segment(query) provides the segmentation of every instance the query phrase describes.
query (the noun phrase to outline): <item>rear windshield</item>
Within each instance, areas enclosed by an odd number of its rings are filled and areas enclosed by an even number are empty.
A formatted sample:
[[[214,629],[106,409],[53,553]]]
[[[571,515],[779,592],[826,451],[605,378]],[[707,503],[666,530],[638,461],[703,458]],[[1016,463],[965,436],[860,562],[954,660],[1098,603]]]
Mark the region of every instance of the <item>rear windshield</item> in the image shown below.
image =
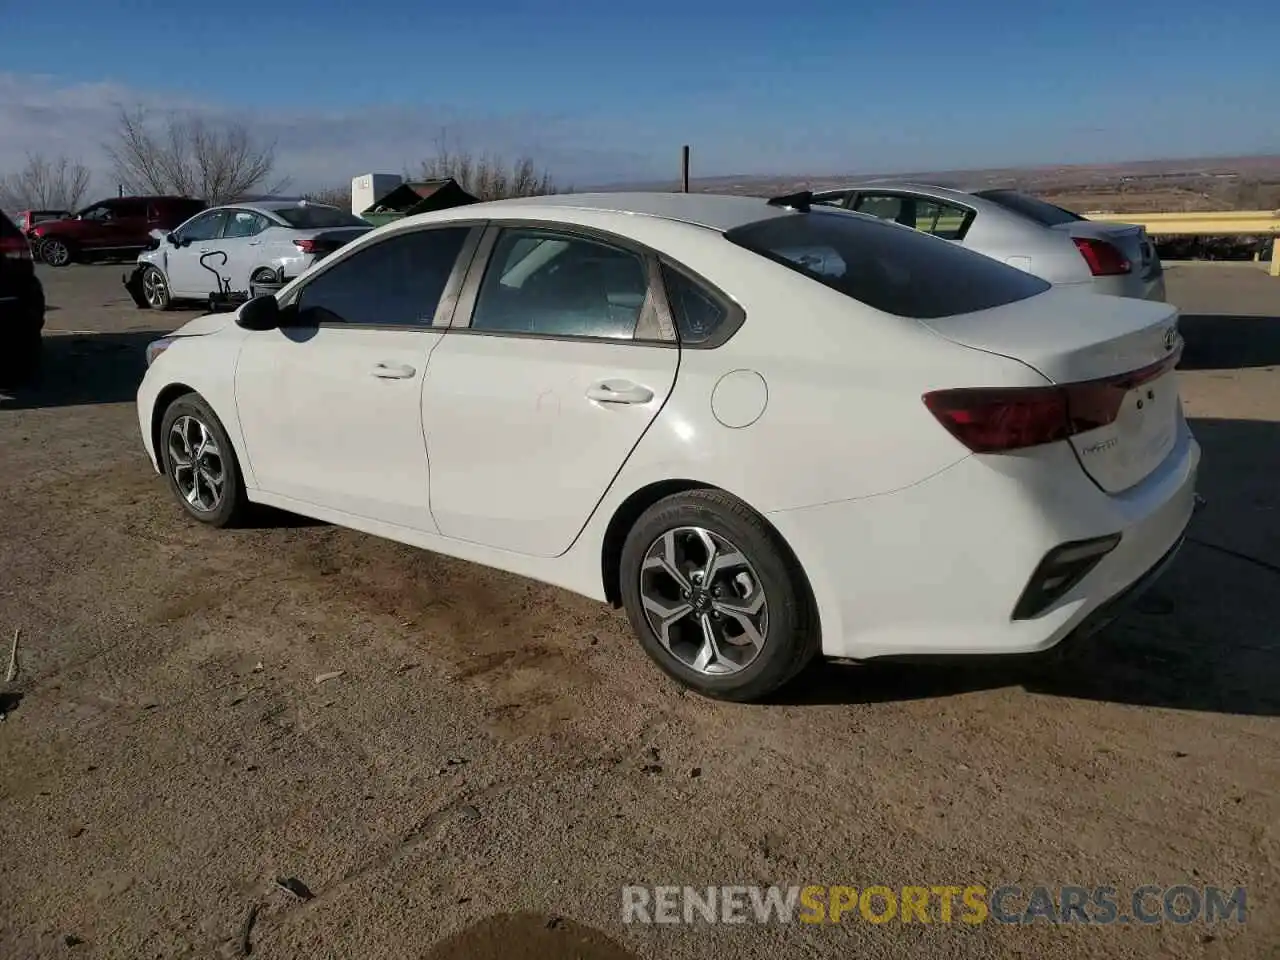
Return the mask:
[[[343,227],[368,227],[373,226],[368,221],[337,208],[321,206],[298,206],[271,211],[291,226],[298,229],[323,229]]]
[[[1047,290],[1051,285],[1032,275],[956,245],[906,227],[855,214],[814,210],[808,213],[771,218],[726,231],[726,239],[788,267],[873,308],[902,317],[929,319],[979,311],[1025,299]]]
[[[0,236],[22,236],[21,232],[15,223],[2,211],[0,211]]]
[[[1080,221],[1086,218],[1060,207],[1036,198],[1010,190],[987,190],[975,192],[975,196],[982,198],[1030,219],[1044,226],[1052,226]]]

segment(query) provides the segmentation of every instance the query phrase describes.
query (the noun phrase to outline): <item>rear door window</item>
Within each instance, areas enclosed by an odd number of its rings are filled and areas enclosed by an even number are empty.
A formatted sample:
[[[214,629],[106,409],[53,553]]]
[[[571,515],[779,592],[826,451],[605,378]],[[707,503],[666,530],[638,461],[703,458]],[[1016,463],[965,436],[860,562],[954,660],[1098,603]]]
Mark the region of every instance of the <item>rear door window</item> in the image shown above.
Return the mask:
[[[897,193],[875,193],[859,192],[853,206],[854,210],[886,220],[892,221],[949,240],[957,240],[962,238],[972,217],[972,211],[928,197]]]
[[[564,337],[597,337],[633,340],[648,293],[648,274],[644,260],[636,254],[590,238],[547,230],[507,228],[500,234],[482,280],[471,323],[472,330]]]
[[[886,223],[815,208],[810,212],[767,219],[729,230],[724,238],[878,310],[903,317],[926,319],[956,315],[1000,306],[1038,295],[1051,287],[1046,281],[967,249],[915,231],[899,230]]]

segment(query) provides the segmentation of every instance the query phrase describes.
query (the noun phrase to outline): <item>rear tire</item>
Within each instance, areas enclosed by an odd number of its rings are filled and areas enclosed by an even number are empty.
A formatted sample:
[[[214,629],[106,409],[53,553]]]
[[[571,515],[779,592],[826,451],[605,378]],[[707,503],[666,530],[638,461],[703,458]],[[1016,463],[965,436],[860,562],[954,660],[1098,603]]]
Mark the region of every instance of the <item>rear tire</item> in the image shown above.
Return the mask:
[[[802,671],[819,651],[818,619],[805,577],[781,537],[750,506],[720,490],[697,490],[668,496],[645,511],[629,533],[623,547],[620,568],[622,603],[644,649],[669,676],[709,697],[737,701],[758,700],[776,691]]]
[[[59,238],[45,238],[41,244],[41,258],[49,265],[55,267],[66,267],[76,260],[76,252],[70,242]]]
[[[190,393],[182,396],[171,403],[164,413],[159,434],[157,455],[163,466],[169,486],[188,515],[202,523],[221,528],[236,525],[249,508],[238,460],[224,427],[207,403],[198,394]]]

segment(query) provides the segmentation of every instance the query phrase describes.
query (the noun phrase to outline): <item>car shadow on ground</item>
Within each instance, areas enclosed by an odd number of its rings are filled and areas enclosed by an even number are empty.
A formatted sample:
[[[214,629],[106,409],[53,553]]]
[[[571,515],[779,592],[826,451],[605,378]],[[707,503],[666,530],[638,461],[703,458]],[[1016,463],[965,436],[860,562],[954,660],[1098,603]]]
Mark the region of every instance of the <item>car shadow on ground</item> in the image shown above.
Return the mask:
[[[1179,328],[1186,342],[1179,368],[1185,370],[1217,370],[1280,366],[1280,317],[1185,314],[1180,317]]]
[[[1199,487],[1208,504],[1192,521],[1187,542],[1167,574],[1117,620],[1093,637],[1048,657],[973,658],[911,663],[818,664],[781,693],[775,702],[795,704],[862,703],[947,697],[1013,685],[1037,694],[1147,706],[1249,715],[1280,716],[1280,494],[1280,423],[1196,418],[1190,424],[1204,451]]]
[[[94,333],[60,333],[46,330],[42,345],[42,356],[39,370],[25,381],[0,386],[0,409],[29,409],[126,402],[132,402],[146,368],[145,351],[147,344],[171,332],[172,327],[162,330],[155,329]]]

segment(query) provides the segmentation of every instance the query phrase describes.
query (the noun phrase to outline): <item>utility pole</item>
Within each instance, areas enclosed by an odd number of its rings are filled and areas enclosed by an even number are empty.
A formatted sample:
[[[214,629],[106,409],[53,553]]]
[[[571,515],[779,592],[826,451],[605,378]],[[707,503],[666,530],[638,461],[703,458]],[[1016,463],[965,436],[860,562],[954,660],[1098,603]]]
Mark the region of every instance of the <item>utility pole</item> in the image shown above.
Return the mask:
[[[690,145],[683,145],[681,153],[681,192],[685,193],[689,192],[690,147]]]

